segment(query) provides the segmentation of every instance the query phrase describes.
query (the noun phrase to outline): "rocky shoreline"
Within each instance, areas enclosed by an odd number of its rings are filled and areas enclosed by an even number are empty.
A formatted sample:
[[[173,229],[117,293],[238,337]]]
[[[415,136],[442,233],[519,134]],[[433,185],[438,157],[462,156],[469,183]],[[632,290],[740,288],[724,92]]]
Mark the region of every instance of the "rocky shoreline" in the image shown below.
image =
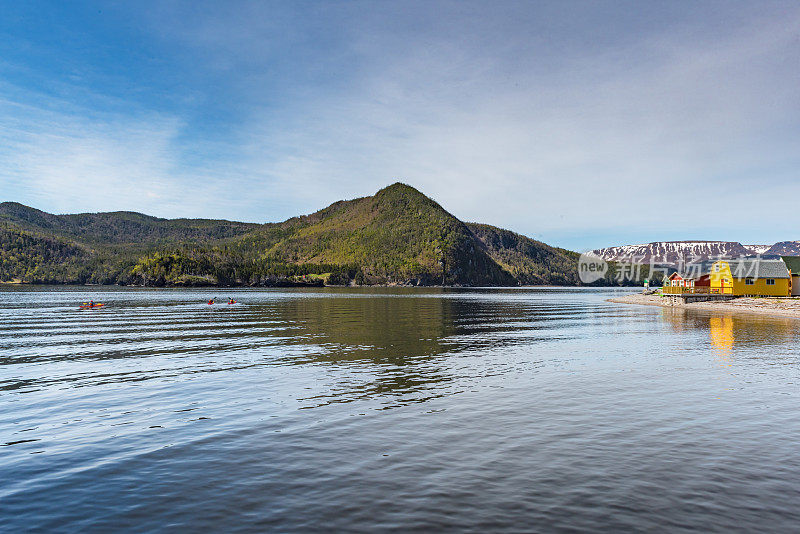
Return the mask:
[[[800,319],[800,298],[788,297],[764,297],[760,298],[740,297],[733,300],[718,302],[697,302],[675,306],[671,306],[666,299],[657,295],[632,294],[621,297],[607,299],[608,302],[627,304],[656,306],[729,313],[746,313]]]

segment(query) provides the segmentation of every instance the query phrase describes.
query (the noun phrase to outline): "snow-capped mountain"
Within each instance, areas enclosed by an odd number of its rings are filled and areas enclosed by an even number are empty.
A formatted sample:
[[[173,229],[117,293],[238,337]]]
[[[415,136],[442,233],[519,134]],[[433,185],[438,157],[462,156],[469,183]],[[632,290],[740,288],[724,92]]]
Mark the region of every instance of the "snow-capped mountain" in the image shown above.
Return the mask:
[[[790,241],[777,243],[773,245],[743,245],[739,242],[717,241],[667,241],[643,244],[612,247],[593,250],[592,253],[608,261],[635,261],[644,263],[675,264],[681,262],[696,262],[711,259],[730,258],[753,255],[800,255],[800,241]]]
[[[771,246],[764,254],[794,256],[800,256],[800,241],[782,241]]]
[[[774,245],[743,245],[747,250],[752,251],[752,254],[758,254],[763,255],[767,253]]]

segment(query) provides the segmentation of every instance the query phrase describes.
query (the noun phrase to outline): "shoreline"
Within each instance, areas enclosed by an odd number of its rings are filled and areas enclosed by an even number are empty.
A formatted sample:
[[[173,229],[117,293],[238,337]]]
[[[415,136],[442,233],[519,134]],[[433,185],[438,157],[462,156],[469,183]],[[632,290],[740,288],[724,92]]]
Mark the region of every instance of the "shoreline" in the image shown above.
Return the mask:
[[[800,299],[788,297],[763,297],[759,298],[745,297],[739,297],[733,300],[718,302],[697,302],[673,306],[663,301],[663,297],[656,295],[633,294],[620,297],[606,299],[606,302],[634,305],[656,306],[667,308],[730,313],[742,313],[754,315],[800,319]]]
[[[243,285],[211,285],[173,284],[159,285],[125,284],[68,283],[37,283],[21,281],[0,281],[0,286],[55,287],[121,287],[155,289],[244,289],[273,288],[356,288],[363,287],[390,288],[442,288],[475,289],[482,288],[505,289],[548,288],[556,288],[610,289],[632,289],[631,287],[617,286],[571,285],[538,284],[534,285],[515,285],[501,286],[465,285],[458,284],[448,285],[435,284],[431,285],[424,285],[397,283],[350,285],[328,284],[303,284]]]

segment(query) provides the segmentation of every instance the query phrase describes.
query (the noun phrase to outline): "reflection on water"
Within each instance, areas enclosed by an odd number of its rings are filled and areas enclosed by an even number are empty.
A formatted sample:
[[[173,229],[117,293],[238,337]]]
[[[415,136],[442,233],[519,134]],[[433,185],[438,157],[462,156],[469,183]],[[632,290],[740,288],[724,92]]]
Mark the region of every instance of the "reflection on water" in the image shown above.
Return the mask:
[[[751,348],[765,347],[776,344],[790,344],[798,341],[798,321],[792,319],[751,314],[722,314],[676,307],[662,309],[661,316],[674,332],[682,333],[707,330],[710,343],[715,355],[723,362],[728,362],[734,353],[736,346]]]
[[[592,289],[376,289],[228,290],[241,304],[208,306],[206,290],[0,288],[0,505],[0,522],[7,530],[206,530],[244,531],[431,530],[521,531],[791,530],[800,520],[796,507],[800,464],[797,448],[796,385],[800,380],[797,321],[608,304],[612,291]],[[90,298],[108,303],[104,309],[78,311],[75,304]]]
[[[464,375],[454,374],[452,367],[439,365],[450,355],[469,351],[492,350],[548,338],[549,325],[570,311],[521,300],[484,299],[436,291],[415,295],[401,289],[377,299],[366,290],[346,294],[339,292],[268,294],[264,300],[246,299],[240,305],[211,307],[204,303],[204,297],[193,294],[168,294],[169,300],[161,293],[138,299],[124,292],[109,298],[104,310],[80,311],[59,302],[44,302],[40,308],[15,314],[1,330],[9,350],[0,351],[0,364],[86,363],[86,367],[56,365],[58,371],[41,376],[34,367],[16,367],[19,373],[0,378],[0,390],[27,391],[44,387],[85,387],[122,382],[172,378],[187,374],[229,372],[252,367],[326,365],[350,375],[346,379],[330,384],[330,389],[317,387],[309,406],[330,402],[347,402],[377,395],[401,397],[390,401],[392,405],[423,401],[443,394],[447,384]],[[349,364],[369,363],[369,373]]]
[[[722,360],[727,361],[730,356],[735,340],[733,329],[733,318],[728,315],[723,317],[709,317],[709,324],[711,343]]]

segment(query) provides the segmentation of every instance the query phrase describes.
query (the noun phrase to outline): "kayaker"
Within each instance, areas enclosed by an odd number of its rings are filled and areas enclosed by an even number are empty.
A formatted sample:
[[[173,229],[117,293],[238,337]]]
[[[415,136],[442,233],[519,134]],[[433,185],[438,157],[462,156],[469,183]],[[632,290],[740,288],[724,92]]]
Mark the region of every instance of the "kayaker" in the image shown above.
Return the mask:
[[[213,305],[215,302],[216,297],[212,298],[212,299],[208,301],[208,305]]]
[[[231,298],[229,296],[229,300],[228,304],[233,304],[236,302]]]
[[[90,300],[89,305],[90,308],[93,308],[94,307],[94,303],[93,300]]]

